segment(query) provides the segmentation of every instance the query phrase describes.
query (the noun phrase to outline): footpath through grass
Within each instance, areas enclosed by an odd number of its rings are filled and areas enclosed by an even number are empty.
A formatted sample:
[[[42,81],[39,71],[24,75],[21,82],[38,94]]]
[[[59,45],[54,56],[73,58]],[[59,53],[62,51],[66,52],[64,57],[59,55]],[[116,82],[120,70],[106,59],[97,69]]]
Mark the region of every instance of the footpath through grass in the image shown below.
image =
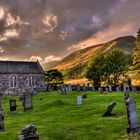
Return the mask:
[[[37,127],[39,135],[41,140],[119,140],[128,139],[127,135],[125,130],[127,126],[127,119],[126,110],[124,102],[124,98],[123,93],[118,93],[98,94],[94,92],[87,92],[87,98],[83,100],[84,104],[81,106],[76,106],[76,100],[77,96],[82,94],[84,92],[73,92],[66,95],[60,95],[56,92],[52,93],[41,93],[38,95],[33,97],[33,104],[34,110],[31,112],[24,112],[22,104],[19,100],[19,98],[14,96],[10,97],[3,97],[3,110],[5,114],[5,131],[0,133],[0,140],[16,140],[19,134],[20,134],[21,128],[28,124],[33,124]],[[102,115],[109,103],[114,100],[117,104],[114,109],[112,113],[116,114],[109,117],[102,117]],[[17,99],[17,114],[9,114],[9,99]],[[140,95],[136,94],[132,94],[133,98],[137,101],[137,110],[140,115]]]

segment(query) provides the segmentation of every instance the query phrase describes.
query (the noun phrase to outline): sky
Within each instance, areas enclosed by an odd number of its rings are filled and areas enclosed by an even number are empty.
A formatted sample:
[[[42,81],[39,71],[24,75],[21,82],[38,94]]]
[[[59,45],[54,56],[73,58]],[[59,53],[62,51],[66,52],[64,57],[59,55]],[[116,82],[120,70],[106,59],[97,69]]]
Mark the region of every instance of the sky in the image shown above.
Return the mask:
[[[31,61],[38,60],[42,63],[46,63],[52,61],[60,60],[70,53],[80,49],[88,47],[97,44],[103,43],[111,40],[121,36],[133,35],[136,36],[136,33],[140,27],[140,0],[74,0],[11,0],[0,0],[0,60],[29,60]]]

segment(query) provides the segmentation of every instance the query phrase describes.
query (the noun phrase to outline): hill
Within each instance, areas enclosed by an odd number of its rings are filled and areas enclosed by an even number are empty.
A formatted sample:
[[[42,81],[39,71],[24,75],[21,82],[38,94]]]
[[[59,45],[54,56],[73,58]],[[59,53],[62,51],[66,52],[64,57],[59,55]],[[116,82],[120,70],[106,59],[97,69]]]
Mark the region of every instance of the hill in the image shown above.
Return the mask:
[[[123,36],[125,37],[120,37],[110,41],[106,43],[96,45],[88,47],[84,49],[79,50],[72,53],[60,61],[56,63],[55,64],[55,65],[48,67],[51,69],[57,69],[63,71],[70,69],[75,66],[81,63],[84,63],[90,60],[92,56],[98,53],[106,53],[110,51],[114,48],[118,48],[122,50],[126,53],[131,54],[133,49],[135,45],[136,38],[133,36]],[[46,64],[44,65],[48,65],[50,64]]]
[[[43,69],[45,70],[49,70],[54,67],[55,67],[55,65],[60,61],[53,61],[46,63],[42,64]]]

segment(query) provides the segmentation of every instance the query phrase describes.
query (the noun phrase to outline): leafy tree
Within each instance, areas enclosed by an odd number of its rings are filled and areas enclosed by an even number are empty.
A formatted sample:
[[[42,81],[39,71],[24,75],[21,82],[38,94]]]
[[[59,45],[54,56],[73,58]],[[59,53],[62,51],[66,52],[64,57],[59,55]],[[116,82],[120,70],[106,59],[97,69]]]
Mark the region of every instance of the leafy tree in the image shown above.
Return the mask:
[[[63,74],[59,71],[56,69],[52,70],[50,70],[45,72],[45,78],[47,85],[51,85],[56,86],[62,84],[63,84]]]
[[[88,79],[93,81],[94,86],[98,87],[102,84],[100,83],[103,82],[109,85],[115,86],[121,84],[125,79],[126,81],[126,76],[125,74],[128,68],[129,63],[128,62],[128,55],[124,53],[119,49],[113,49],[111,52],[105,55],[106,54],[99,54],[92,58],[89,63],[86,72],[86,76]]]
[[[132,66],[133,70],[136,70],[137,71],[136,76],[137,79],[140,80],[140,28],[139,31],[138,30],[137,34],[136,47],[134,48],[133,53],[133,68]]]
[[[125,74],[128,69],[129,62],[128,59],[129,61],[129,56],[122,51],[122,50],[116,48],[114,49],[110,52],[110,53],[106,55],[105,59],[106,59],[105,67],[106,77],[105,77],[106,79],[105,80],[107,83],[108,84],[115,86],[120,84],[120,82],[123,82],[123,79],[126,80],[126,76]]]
[[[93,81],[93,85],[96,87],[99,87],[101,84],[102,79],[103,81],[104,75],[104,60],[105,62],[104,56],[103,54],[99,54],[95,56],[89,61],[86,72],[86,78],[88,78],[88,79]]]

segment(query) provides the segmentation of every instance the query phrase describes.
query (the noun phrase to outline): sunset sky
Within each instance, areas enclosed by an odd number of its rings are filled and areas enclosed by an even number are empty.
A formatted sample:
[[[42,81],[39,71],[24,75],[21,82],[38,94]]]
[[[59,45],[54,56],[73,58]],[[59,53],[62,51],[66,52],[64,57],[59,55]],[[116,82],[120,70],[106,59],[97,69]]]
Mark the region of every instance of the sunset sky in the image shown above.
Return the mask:
[[[59,60],[72,52],[77,50],[83,48],[100,43],[106,42],[110,40],[121,36],[130,35],[136,35],[137,30],[140,28],[140,0],[0,0],[0,59],[7,60],[34,60],[38,59],[42,63],[48,62],[50,61]]]

